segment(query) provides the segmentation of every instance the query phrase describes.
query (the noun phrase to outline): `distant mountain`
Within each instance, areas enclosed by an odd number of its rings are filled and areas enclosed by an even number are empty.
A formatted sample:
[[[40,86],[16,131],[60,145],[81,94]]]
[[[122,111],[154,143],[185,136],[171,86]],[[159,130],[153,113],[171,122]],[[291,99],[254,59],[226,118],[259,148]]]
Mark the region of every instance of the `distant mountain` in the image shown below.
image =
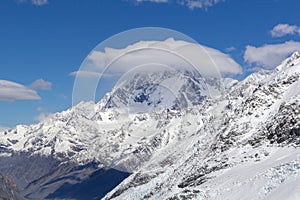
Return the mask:
[[[199,73],[184,71],[168,71],[131,74],[123,79],[99,103],[83,102],[63,112],[54,114],[36,125],[18,125],[16,128],[0,132],[0,171],[10,177],[19,187],[22,194],[28,199],[65,199],[102,198],[106,194],[105,199],[266,199],[297,199],[299,192],[295,185],[300,185],[300,133],[300,55],[296,52],[273,71],[262,71],[252,74],[242,81],[230,79],[204,79]],[[110,187],[104,188],[100,183],[106,176],[115,176],[116,182],[109,183]],[[81,186],[86,188],[86,193],[92,195],[87,197],[84,193],[75,193]],[[95,185],[99,185],[98,191]],[[13,168],[8,166],[19,166]]]

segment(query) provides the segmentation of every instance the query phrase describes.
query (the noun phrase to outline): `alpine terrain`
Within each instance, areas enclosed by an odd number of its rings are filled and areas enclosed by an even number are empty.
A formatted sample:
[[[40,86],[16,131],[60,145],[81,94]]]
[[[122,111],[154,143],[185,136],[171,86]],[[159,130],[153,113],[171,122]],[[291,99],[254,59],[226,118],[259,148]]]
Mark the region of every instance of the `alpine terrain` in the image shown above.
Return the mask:
[[[259,71],[240,81],[229,78],[219,79],[206,79],[196,72],[184,71],[141,72],[124,78],[99,103],[83,102],[65,111],[53,114],[38,124],[28,125],[19,125],[14,128],[0,131],[0,199],[120,199],[158,199],[179,200],[183,199],[234,200],[282,199],[297,200],[300,196],[300,54],[296,52],[273,71]]]

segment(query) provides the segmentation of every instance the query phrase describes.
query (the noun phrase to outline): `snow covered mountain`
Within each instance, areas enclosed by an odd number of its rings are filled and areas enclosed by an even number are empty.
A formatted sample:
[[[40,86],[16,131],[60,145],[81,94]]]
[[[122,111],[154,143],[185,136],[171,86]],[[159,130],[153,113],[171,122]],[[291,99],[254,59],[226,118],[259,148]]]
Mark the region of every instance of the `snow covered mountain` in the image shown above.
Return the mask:
[[[273,71],[262,71],[251,75],[241,82],[225,78],[223,91],[219,91],[221,83],[214,80],[205,80],[200,76],[191,72],[180,73],[168,71],[164,73],[139,74],[130,79],[126,78],[122,81],[98,103],[87,102],[81,103],[66,111],[52,115],[39,124],[31,125],[20,125],[15,128],[0,133],[0,163],[8,163],[0,168],[0,172],[10,175],[28,199],[50,199],[62,197],[68,199],[62,191],[67,182],[70,190],[79,184],[88,182],[98,174],[106,174],[102,170],[112,169],[127,173],[120,181],[125,180],[106,195],[103,199],[242,199],[296,199],[300,194],[300,102],[300,55],[296,52]],[[35,173],[22,169],[30,166],[33,170],[40,169]],[[9,168],[7,164],[22,166],[16,169]]]
[[[300,131],[300,102],[300,64],[299,53],[294,53],[292,57],[286,60],[274,72],[262,72],[251,75],[243,81],[233,86],[229,93],[215,100],[206,102],[199,106],[193,108],[190,112],[197,116],[197,121],[190,120],[189,125],[193,131],[181,132],[182,140],[159,149],[148,162],[107,195],[105,199],[157,199],[163,197],[163,199],[298,199],[300,192]],[[199,127],[199,121],[203,121]]]
[[[163,109],[169,109],[176,110],[198,105],[207,97],[213,97],[221,94],[224,88],[219,79],[203,77],[198,71],[188,71],[169,69],[163,69],[159,68],[155,70],[156,66],[148,66],[151,67],[151,71],[134,70],[134,72],[128,73],[121,79],[113,89],[111,93],[107,94],[106,98],[103,98],[101,102],[104,106],[104,108],[118,108],[118,110],[125,109],[131,113],[148,113],[152,111],[159,111]]]

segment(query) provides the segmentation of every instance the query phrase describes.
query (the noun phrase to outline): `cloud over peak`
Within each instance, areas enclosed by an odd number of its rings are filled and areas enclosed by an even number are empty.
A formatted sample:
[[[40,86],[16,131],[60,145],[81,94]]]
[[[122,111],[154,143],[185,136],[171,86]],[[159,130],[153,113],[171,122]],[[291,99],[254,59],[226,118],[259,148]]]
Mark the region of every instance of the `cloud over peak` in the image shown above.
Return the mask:
[[[200,44],[191,43],[179,40],[175,40],[171,38],[168,39],[163,41],[141,41],[121,49],[107,48],[103,51],[93,51],[87,58],[87,62],[80,71],[71,73],[70,75],[85,76],[96,76],[104,73],[104,75],[121,74],[143,66],[148,65],[148,70],[151,70],[151,63],[157,63],[162,64],[179,70],[193,67],[204,75],[214,75],[218,72],[225,74],[239,74],[242,72],[242,68],[228,55],[221,52],[215,49],[199,45]]]

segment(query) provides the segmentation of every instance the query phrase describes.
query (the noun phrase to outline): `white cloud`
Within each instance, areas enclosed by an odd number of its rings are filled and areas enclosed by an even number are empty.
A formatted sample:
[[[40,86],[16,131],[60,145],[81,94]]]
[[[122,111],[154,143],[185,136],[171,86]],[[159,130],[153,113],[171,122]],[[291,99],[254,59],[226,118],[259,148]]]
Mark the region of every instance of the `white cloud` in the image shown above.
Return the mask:
[[[42,79],[38,79],[32,83],[29,87],[33,89],[40,90],[51,90],[52,88],[52,83],[44,80]]]
[[[23,3],[30,3],[37,6],[41,6],[45,5],[49,3],[48,0],[18,0],[18,2]]]
[[[226,52],[231,52],[236,50],[236,48],[232,46],[225,49]]]
[[[224,0],[133,0],[138,3],[145,2],[162,3],[177,3],[181,5],[186,6],[191,9],[202,8],[206,9],[207,8],[212,6],[220,2],[226,1]]]
[[[48,0],[31,0],[31,3],[35,5],[40,6],[47,4],[48,4]]]
[[[41,98],[37,93],[37,92],[30,88],[20,84],[13,82],[5,80],[0,80],[0,100],[10,101],[17,100],[40,100]]]
[[[186,6],[191,9],[202,8],[206,9],[207,8],[213,6],[218,3],[221,2],[226,1],[224,0],[133,0],[134,2],[139,3],[145,2],[160,3],[175,3]],[[24,3],[30,3],[37,6],[41,6],[45,5],[49,3],[49,0],[17,0],[17,2]]]
[[[178,2],[183,5],[185,5],[189,8],[191,9],[200,8],[207,8],[213,6],[218,3],[226,0],[179,0]]]
[[[43,112],[41,112],[38,116],[34,117],[34,120],[40,122],[45,120],[51,113]]]
[[[167,0],[136,0],[136,2],[146,2],[149,1],[147,2],[161,3],[166,3],[169,1]]]
[[[102,76],[102,74],[97,72],[89,71],[76,71],[69,73],[69,76],[86,77],[93,77],[98,78]]]
[[[68,97],[66,95],[62,94],[61,94],[58,96],[64,100],[68,99]]]
[[[300,37],[300,27],[295,25],[283,24],[279,24],[277,25],[272,29],[270,33],[271,33],[272,37],[281,37],[287,35],[299,35]]]
[[[287,42],[279,44],[266,44],[260,47],[248,46],[247,45],[246,50],[244,56],[244,60],[249,63],[251,64],[258,65],[254,67],[259,67],[267,69],[271,69],[276,67],[278,65],[288,56],[294,52],[300,50],[300,42],[292,41],[287,41]]]
[[[39,112],[43,111],[43,108],[41,107],[37,107],[35,110]]]
[[[88,78],[93,78],[108,77],[113,77],[117,75],[115,74],[104,74],[92,71],[86,71],[80,70],[82,71],[78,70],[80,71],[76,71],[69,73],[69,76],[83,77]]]
[[[87,64],[81,68],[82,74],[88,74],[90,71],[92,76],[95,71],[101,74],[103,73],[112,74],[116,73],[119,74],[125,73],[133,69],[138,66],[143,66],[148,63],[149,67],[151,71],[151,63],[156,63],[178,69],[190,69],[192,68],[197,70],[204,75],[216,75],[216,73],[229,74],[238,74],[242,73],[242,69],[230,56],[219,51],[218,50],[196,44],[183,41],[180,41],[170,38],[164,41],[142,41],[129,46],[123,49],[106,48],[105,51],[94,51],[87,57]]]

